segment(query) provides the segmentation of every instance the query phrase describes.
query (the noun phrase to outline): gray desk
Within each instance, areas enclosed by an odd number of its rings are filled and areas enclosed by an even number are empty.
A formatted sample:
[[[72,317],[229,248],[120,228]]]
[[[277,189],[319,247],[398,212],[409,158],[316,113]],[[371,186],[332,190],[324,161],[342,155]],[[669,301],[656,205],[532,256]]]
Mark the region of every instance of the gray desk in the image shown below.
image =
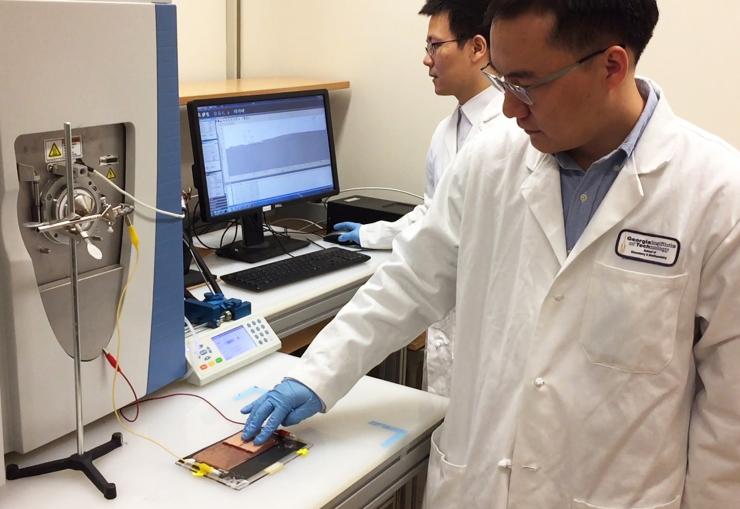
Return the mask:
[[[328,507],[379,507],[393,490],[416,472],[425,469],[430,433],[442,420],[448,401],[444,398],[365,376],[329,413],[316,416],[290,429],[299,437],[314,444],[308,455],[294,460],[281,471],[237,492],[213,481],[194,477],[186,470],[175,465],[173,458],[155,446],[124,431],[124,445],[96,462],[108,480],[117,484],[118,498],[107,502],[81,473],[69,471],[8,482],[0,490],[0,507],[39,509],[113,507],[143,509],[196,507],[293,509]],[[178,454],[185,455],[237,431],[239,427],[222,419],[207,405],[192,398],[178,397],[143,404],[141,417],[134,426],[137,431],[157,438]],[[271,388],[298,359],[287,355],[277,353],[201,388],[177,382],[162,393],[189,391],[206,397],[232,419],[239,419],[239,408],[259,396],[258,388]],[[68,455],[76,450],[72,434],[22,457],[10,453],[7,459],[24,465]],[[112,415],[86,427],[88,443],[100,443],[120,429]]]

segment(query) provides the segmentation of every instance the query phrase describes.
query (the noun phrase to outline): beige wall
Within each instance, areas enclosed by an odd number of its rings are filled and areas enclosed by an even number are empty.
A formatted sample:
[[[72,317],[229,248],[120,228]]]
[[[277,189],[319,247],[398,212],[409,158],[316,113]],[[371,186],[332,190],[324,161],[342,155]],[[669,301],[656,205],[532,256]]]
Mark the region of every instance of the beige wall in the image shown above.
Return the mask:
[[[428,18],[416,14],[423,3],[419,0],[244,0],[242,11],[242,73],[244,77],[269,76],[298,76],[350,80],[351,90],[332,93],[332,104],[341,188],[362,185],[391,186],[419,193],[424,190],[424,163],[429,140],[436,124],[454,109],[454,99],[435,97],[432,84],[422,63]]]
[[[180,82],[222,80],[227,78],[227,56],[229,52],[227,48],[227,0],[172,0],[177,7],[178,38],[178,70]],[[192,167],[193,159],[187,114],[185,108],[181,106],[180,111],[181,154],[181,172],[183,189],[192,186]]]
[[[659,0],[661,17],[654,36],[638,66],[638,73],[656,80],[664,90],[668,99],[676,113],[705,129],[719,135],[736,147],[740,148],[740,26],[740,0],[704,0],[700,2],[687,2],[676,0]]]
[[[423,0],[243,0],[242,41],[243,76],[290,75],[351,80],[351,91],[335,93],[332,100],[337,127],[336,137],[342,187],[361,185],[388,185],[418,192],[423,190],[425,153],[434,125],[455,106],[452,100],[435,96],[421,62],[427,19],[416,14]],[[702,3],[673,0],[659,0],[661,19],[654,38],[638,68],[639,73],[658,80],[676,113],[740,147],[740,30],[740,0],[706,0]]]
[[[226,2],[222,0],[172,0],[177,7],[178,38],[178,61],[180,81],[201,81],[226,79],[226,60],[227,52],[225,28],[226,24]]]

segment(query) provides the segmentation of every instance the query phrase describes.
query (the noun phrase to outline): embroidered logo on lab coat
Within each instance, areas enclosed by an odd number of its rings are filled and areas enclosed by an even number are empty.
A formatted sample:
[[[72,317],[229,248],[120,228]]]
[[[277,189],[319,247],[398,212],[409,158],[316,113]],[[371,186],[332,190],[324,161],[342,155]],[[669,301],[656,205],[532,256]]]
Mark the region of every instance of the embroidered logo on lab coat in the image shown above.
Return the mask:
[[[675,265],[680,251],[680,242],[676,239],[659,235],[644,233],[625,229],[620,232],[615,247],[615,251],[618,256],[628,259],[650,263],[669,267]]]

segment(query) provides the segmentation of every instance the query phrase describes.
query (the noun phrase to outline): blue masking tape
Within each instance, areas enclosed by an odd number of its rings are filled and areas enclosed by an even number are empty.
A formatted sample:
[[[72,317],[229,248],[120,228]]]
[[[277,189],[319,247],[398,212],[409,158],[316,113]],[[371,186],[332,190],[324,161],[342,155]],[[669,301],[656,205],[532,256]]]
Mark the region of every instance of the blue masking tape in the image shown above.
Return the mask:
[[[256,386],[250,388],[235,395],[233,399],[236,401],[242,400],[250,396],[255,395],[260,396],[266,393],[268,391]]]
[[[368,423],[372,426],[375,426],[394,433],[380,445],[387,448],[405,436],[409,431],[400,428],[394,427],[384,423],[377,421],[371,421]]]

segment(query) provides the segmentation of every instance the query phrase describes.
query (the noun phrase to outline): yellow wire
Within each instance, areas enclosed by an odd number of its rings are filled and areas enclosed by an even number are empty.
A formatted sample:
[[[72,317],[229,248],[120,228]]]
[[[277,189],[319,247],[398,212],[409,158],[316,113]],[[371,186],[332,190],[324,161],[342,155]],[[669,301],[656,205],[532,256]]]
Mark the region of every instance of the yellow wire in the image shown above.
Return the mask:
[[[129,286],[138,267],[139,259],[139,241],[138,234],[127,216],[128,230],[131,242],[135,249],[135,257],[134,264],[128,275],[126,282],[121,292],[116,310],[115,323],[116,346],[115,351],[116,362],[120,364],[120,348],[121,344],[120,323],[120,318],[122,310],[122,306]],[[122,428],[131,434],[157,445],[179,461],[184,461],[183,457],[175,453],[162,443],[150,437],[137,432],[128,426],[123,420],[120,415],[116,401],[116,384],[118,377],[119,370],[115,368],[112,386],[112,405],[114,413],[119,424]]]

